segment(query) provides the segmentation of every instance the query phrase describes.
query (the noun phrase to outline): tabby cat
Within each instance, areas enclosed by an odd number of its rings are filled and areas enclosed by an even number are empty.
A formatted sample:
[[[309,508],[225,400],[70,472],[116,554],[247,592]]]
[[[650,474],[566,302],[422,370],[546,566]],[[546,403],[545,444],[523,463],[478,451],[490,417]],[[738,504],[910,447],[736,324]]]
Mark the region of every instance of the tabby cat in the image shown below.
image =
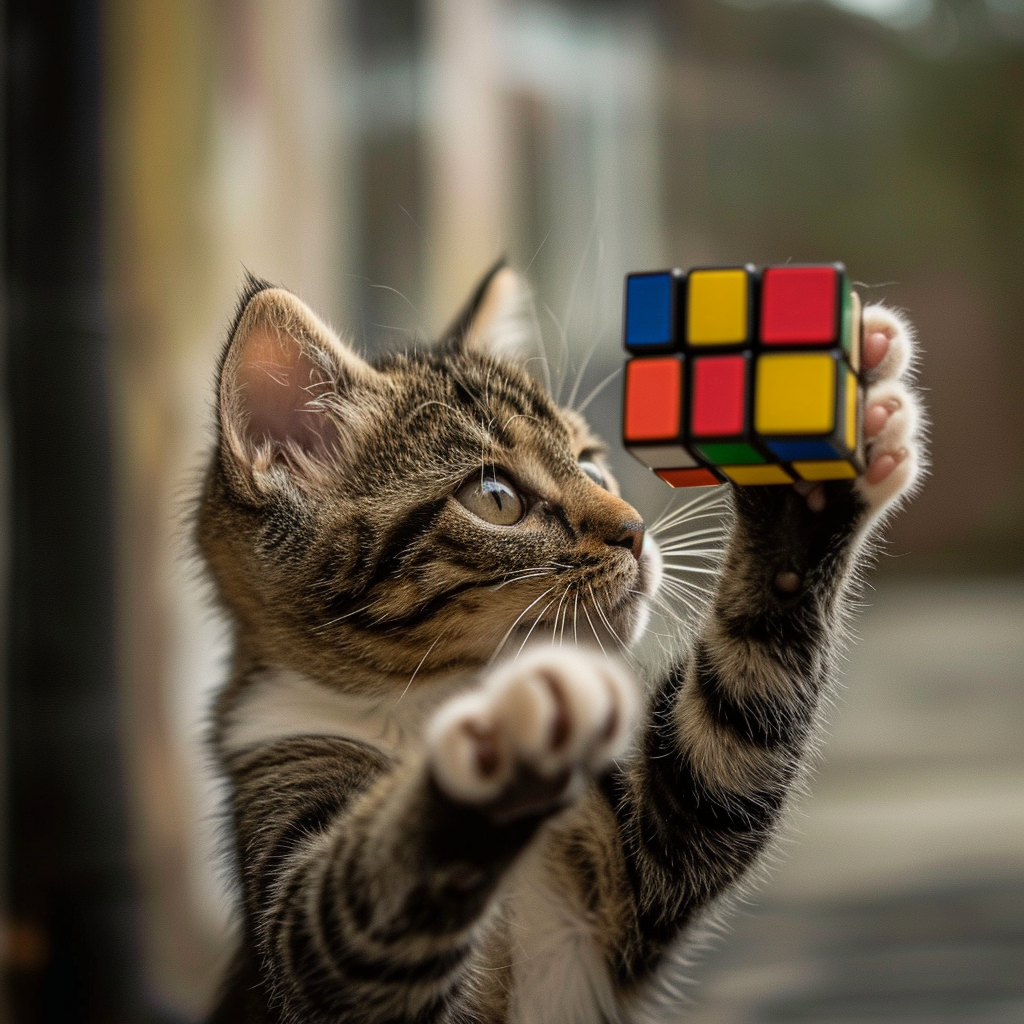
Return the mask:
[[[240,946],[211,1022],[554,1022],[651,1021],[676,1004],[678,955],[695,928],[744,879],[772,839],[790,794],[801,778],[839,643],[852,580],[880,518],[912,490],[922,465],[919,403],[908,382],[912,334],[898,315],[878,306],[866,310],[868,470],[858,481],[733,490],[728,540],[714,589],[688,646],[663,672],[638,682],[627,665],[663,579],[662,558],[636,510],[620,497],[601,444],[578,413],[556,406],[522,355],[524,286],[502,266],[488,275],[449,331],[433,346],[367,363],[292,293],[249,279],[218,372],[218,436],[198,509],[198,540],[234,629],[234,659],[214,711],[213,750],[229,784],[230,819],[241,904]]]

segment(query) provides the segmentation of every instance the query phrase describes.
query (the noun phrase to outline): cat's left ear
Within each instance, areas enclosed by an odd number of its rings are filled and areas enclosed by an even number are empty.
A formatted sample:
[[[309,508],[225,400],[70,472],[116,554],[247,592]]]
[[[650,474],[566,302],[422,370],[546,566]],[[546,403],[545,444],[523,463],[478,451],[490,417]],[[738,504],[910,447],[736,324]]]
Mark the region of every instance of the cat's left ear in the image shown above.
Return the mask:
[[[220,369],[218,386],[221,441],[236,481],[247,491],[262,492],[287,478],[301,486],[318,484],[356,456],[364,433],[370,428],[381,376],[344,342],[295,295],[253,277],[248,278]]]
[[[539,350],[536,322],[530,290],[524,279],[506,265],[502,257],[484,276],[461,311],[439,340],[439,345],[451,351],[468,351],[500,358],[522,361]]]

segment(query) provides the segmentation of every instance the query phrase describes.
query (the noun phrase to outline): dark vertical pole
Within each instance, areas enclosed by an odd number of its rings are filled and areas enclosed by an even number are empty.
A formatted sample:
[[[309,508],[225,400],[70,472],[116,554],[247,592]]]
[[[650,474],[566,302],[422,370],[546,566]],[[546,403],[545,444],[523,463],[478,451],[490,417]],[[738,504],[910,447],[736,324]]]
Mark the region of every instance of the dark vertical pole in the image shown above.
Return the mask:
[[[8,997],[16,1024],[118,1022],[137,1019],[139,989],[124,780],[121,763],[114,644],[111,450],[107,398],[107,331],[103,313],[100,0],[7,0],[5,12],[5,274],[7,317],[7,393],[10,446],[10,554],[7,723],[7,809]]]

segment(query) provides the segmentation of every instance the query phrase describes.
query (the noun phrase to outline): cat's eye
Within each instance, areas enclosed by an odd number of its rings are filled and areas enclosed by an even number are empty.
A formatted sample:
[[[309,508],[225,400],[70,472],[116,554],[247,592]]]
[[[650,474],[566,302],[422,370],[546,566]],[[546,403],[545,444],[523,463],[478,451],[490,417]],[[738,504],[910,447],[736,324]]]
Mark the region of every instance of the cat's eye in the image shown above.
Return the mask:
[[[606,477],[601,469],[594,461],[587,459],[580,459],[579,466],[583,473],[599,486],[603,488],[607,487]]]
[[[506,478],[498,473],[490,473],[468,480],[455,494],[456,499],[471,512],[479,518],[494,525],[509,526],[516,524],[523,518],[526,510],[526,504],[523,498]]]

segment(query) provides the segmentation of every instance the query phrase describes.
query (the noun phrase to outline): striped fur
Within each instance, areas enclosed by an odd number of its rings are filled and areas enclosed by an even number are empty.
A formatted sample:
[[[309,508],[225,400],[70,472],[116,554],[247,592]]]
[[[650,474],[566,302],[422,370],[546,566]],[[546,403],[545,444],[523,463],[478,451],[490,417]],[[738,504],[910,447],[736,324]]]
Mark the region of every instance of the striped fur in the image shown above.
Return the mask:
[[[875,522],[914,485],[920,458],[913,425],[894,438],[909,451],[896,484],[829,483],[810,496],[788,487],[736,491],[731,533],[715,593],[690,647],[658,678],[637,682],[619,659],[641,633],[661,576],[659,556],[603,465],[603,447],[577,415],[558,408],[518,364],[496,358],[517,328],[503,319],[514,280],[496,268],[446,338],[433,349],[366,364],[291,295],[252,280],[242,300],[220,373],[220,432],[197,515],[199,541],[236,632],[233,668],[215,708],[211,740],[230,787],[230,821],[240,894],[241,943],[212,1022],[622,1022],[655,1019],[679,996],[675,964],[695,926],[747,877],[770,842],[807,759],[830,680],[857,561]],[[520,489],[529,510],[518,525],[500,528],[475,519],[453,496],[461,483],[496,466]],[[597,463],[607,478],[602,488],[580,469],[580,458]],[[893,387],[906,362],[880,371],[877,386]],[[904,326],[893,320],[895,344],[910,344]],[[916,399],[903,389],[910,424]]]

